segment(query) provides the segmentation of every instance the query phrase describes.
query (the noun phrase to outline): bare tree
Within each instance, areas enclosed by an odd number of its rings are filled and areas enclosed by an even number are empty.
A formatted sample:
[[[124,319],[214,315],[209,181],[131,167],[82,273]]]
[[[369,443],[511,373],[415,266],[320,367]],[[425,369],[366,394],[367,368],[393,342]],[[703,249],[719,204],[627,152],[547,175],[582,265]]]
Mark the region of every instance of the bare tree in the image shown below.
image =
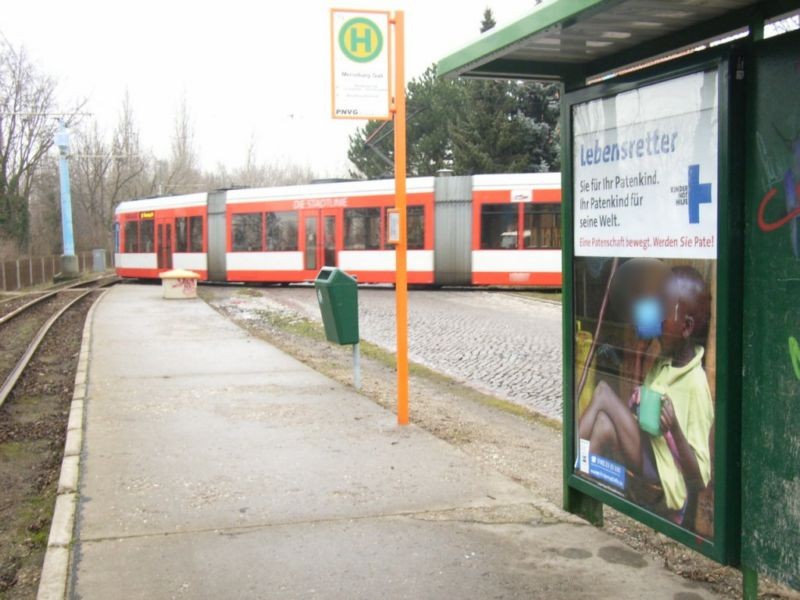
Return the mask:
[[[72,196],[76,211],[75,220],[84,227],[75,227],[81,234],[79,238],[90,237],[89,242],[93,245],[97,244],[98,232],[103,226],[110,227],[106,222],[108,185],[111,173],[113,161],[109,146],[104,140],[97,123],[93,122],[89,128],[75,133],[71,151],[71,178]],[[88,228],[91,235],[86,235]]]
[[[24,49],[16,50],[9,45],[0,46],[0,233],[14,241],[19,249],[29,239],[29,216],[28,205],[36,166],[43,160],[52,144],[57,124],[51,115],[55,110],[55,82],[36,68],[27,57]]]
[[[89,128],[78,133],[71,157],[73,168],[73,196],[78,207],[85,216],[89,230],[82,237],[93,246],[109,247],[110,243],[115,208],[121,201],[144,196],[152,193],[153,180],[147,172],[148,158],[141,149],[139,132],[135,122],[129,96],[126,92],[117,123],[109,142],[105,142],[105,137],[100,131],[96,122]]]
[[[208,187],[264,187],[309,183],[315,176],[313,172],[308,166],[287,162],[260,162],[257,153],[257,143],[255,135],[251,135],[245,154],[244,165],[230,170],[223,165],[219,165],[215,173],[206,177]]]
[[[112,172],[113,176],[111,203],[111,213],[120,201],[147,195],[153,193],[153,183],[147,172],[149,160],[141,146],[139,131],[135,121],[129,95],[127,91],[124,97],[119,119],[113,134],[111,149],[114,159]]]
[[[166,165],[166,172],[164,177],[159,177],[159,186],[162,192],[166,194],[194,191],[202,182],[202,177],[199,171],[197,150],[195,145],[194,130],[185,96],[184,95],[176,113],[172,138],[170,159]]]
[[[34,173],[28,207],[30,217],[30,230],[28,251],[32,256],[56,254],[60,253],[62,248],[60,210],[59,167],[57,158],[51,151],[37,166]]]

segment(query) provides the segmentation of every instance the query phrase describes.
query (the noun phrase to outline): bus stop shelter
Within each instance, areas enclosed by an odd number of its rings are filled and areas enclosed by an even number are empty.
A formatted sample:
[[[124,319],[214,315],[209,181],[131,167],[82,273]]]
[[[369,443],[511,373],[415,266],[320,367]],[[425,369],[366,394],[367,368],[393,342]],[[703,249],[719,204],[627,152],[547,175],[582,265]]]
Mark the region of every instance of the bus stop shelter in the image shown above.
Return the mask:
[[[800,229],[800,36],[796,0],[551,0],[514,22],[490,32],[438,62],[439,76],[561,82],[562,205],[564,298],[564,502],[566,509],[601,524],[603,504],[609,505],[721,563],[742,566],[746,597],[756,597],[758,572],[800,589]]]

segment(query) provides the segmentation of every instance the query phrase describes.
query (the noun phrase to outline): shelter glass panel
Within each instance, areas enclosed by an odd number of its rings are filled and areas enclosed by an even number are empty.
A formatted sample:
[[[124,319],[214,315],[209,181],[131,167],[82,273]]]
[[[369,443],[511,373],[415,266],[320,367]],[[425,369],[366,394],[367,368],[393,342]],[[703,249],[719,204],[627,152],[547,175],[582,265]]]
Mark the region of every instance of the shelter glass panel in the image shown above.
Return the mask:
[[[572,106],[573,307],[571,312],[576,332],[573,343],[573,447],[576,459],[572,467],[574,476],[692,533],[698,539],[714,540],[715,461],[713,449],[717,404],[717,343],[718,143],[717,70],[687,75]]]

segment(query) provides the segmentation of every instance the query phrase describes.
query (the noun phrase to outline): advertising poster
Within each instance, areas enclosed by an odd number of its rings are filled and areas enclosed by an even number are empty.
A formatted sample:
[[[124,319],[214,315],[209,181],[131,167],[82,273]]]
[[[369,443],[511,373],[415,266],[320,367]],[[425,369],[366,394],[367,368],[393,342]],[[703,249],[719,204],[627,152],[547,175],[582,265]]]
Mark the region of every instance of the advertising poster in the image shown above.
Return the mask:
[[[716,317],[718,94],[716,70],[688,75],[573,106],[574,240],[575,397],[575,474],[701,536],[713,538]]]

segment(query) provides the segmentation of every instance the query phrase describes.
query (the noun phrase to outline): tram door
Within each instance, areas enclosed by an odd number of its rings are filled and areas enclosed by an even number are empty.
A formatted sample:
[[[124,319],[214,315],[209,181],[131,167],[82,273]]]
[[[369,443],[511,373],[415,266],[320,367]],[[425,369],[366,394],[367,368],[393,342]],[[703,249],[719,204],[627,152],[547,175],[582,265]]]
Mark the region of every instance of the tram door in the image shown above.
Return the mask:
[[[317,270],[320,268],[319,251],[319,210],[305,215],[304,220],[305,235],[304,256],[304,268],[307,270]]]
[[[333,267],[337,266],[337,247],[336,240],[338,215],[332,211],[322,210],[322,250],[323,266],[328,266]]]
[[[157,242],[157,265],[158,269],[172,269],[172,222],[164,220],[156,220]]]
[[[305,214],[304,218],[305,236],[304,259],[304,269],[309,270],[317,270],[324,266],[336,266],[337,260],[336,244],[337,218],[336,214],[331,211],[323,210]]]

